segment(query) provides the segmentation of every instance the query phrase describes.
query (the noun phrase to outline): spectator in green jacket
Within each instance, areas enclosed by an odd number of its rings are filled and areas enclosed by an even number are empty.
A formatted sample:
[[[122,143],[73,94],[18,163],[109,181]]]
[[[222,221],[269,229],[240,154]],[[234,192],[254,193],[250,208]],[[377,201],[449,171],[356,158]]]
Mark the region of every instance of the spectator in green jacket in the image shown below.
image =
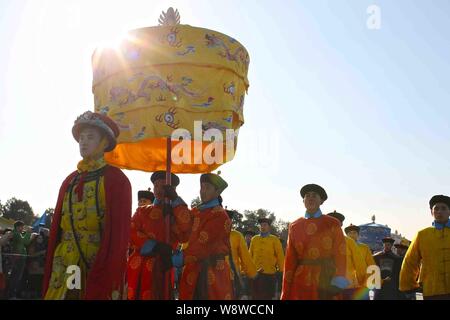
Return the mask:
[[[9,293],[8,295],[10,299],[17,299],[19,293],[20,293],[23,274],[26,265],[27,247],[31,242],[37,235],[36,233],[32,233],[24,231],[25,226],[24,222],[19,220],[15,222],[14,227],[12,241],[12,252],[15,256],[12,256],[12,268],[10,277],[9,282]]]

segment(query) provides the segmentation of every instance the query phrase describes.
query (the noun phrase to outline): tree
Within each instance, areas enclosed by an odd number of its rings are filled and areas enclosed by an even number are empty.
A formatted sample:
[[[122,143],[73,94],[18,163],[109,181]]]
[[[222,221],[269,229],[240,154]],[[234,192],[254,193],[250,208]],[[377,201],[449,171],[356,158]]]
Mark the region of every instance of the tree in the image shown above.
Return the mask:
[[[4,212],[2,203],[1,202],[0,200],[0,216],[3,216]]]
[[[247,230],[251,230],[258,233],[259,227],[258,219],[263,218],[268,218],[272,220],[271,233],[276,236],[280,238],[284,248],[287,242],[288,229],[289,223],[281,220],[277,220],[275,214],[265,209],[260,209],[254,210],[245,210],[243,215],[238,213],[233,220],[234,228],[242,233],[243,233]]]
[[[253,210],[244,210],[244,214],[245,220],[242,221],[243,229],[238,231],[243,232],[249,229],[255,231],[256,233],[259,229],[259,226],[258,219],[263,218],[268,218],[275,222],[276,218],[273,212],[271,212],[265,209],[259,208],[261,209]],[[272,228],[272,233],[277,234],[277,230]]]
[[[232,212],[233,213],[232,218],[232,228],[237,230],[239,231],[243,230],[245,226],[243,224],[243,214],[239,213],[237,210],[229,209],[226,206],[225,209]]]
[[[34,220],[34,214],[32,209],[30,205],[27,201],[20,200],[13,197],[7,201],[3,207],[3,217],[14,220],[21,220],[27,225],[31,225]]]
[[[280,238],[283,246],[285,248],[287,244],[288,233],[289,227],[289,222],[283,221],[284,220],[279,220],[273,223],[273,229],[275,229],[278,237]]]

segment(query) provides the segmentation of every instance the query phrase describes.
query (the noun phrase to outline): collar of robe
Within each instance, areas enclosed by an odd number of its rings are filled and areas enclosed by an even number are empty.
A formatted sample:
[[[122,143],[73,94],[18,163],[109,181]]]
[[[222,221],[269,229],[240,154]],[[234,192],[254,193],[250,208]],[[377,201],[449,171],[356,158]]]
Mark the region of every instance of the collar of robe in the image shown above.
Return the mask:
[[[318,217],[322,216],[322,211],[321,213],[320,207],[316,212],[312,214],[307,212],[305,212],[305,218],[307,219],[316,218],[320,218]]]
[[[90,172],[95,171],[107,165],[103,157],[98,158],[100,159],[84,159],[80,161],[79,162],[77,166],[78,172],[81,173]]]
[[[199,211],[201,212],[207,209],[215,207],[220,205],[219,200],[216,198],[204,203],[200,204],[198,207]]]
[[[450,228],[450,219],[446,221],[448,222],[444,224],[443,224],[436,221],[435,220],[432,224],[434,228],[435,227],[437,230],[441,230],[445,228]]]

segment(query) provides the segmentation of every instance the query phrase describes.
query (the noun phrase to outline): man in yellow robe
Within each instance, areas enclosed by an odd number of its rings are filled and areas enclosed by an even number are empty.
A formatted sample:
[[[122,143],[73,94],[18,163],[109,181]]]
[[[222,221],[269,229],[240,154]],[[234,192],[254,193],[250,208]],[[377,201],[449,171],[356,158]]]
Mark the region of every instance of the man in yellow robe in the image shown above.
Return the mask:
[[[396,250],[396,254],[403,260],[404,257],[408,249],[410,244],[409,241],[404,238],[402,238],[400,242],[395,244],[394,245],[394,246]]]
[[[230,234],[230,238],[231,254],[233,261],[236,273],[239,278],[233,280],[240,282],[240,288],[239,292],[235,292],[235,297],[241,299],[248,299],[249,292],[248,279],[253,279],[257,274],[256,268],[253,262],[251,257],[243,235],[238,231],[233,229]],[[230,218],[233,219],[234,215],[234,211],[226,210]]]
[[[71,173],[62,183],[53,216],[48,245],[43,285],[43,295],[46,300],[113,300],[124,299],[126,295],[126,282],[124,276],[126,272],[128,241],[130,236],[131,200],[131,185],[127,177],[121,170],[106,163],[104,157],[106,153],[115,149],[120,130],[115,121],[103,114],[87,111],[77,118],[72,129],[72,135],[78,143],[82,159],[77,166],[77,170]],[[78,274],[73,284],[68,286],[71,276]]]
[[[272,220],[267,218],[261,218],[257,220],[260,225],[261,233],[252,238],[250,246],[250,254],[258,272],[258,275],[253,284],[252,297],[255,300],[270,300],[275,296],[276,286],[276,272],[282,272],[284,265],[284,254],[281,243],[278,237],[270,234],[270,229]]]
[[[375,261],[374,261],[372,252],[369,246],[366,244],[359,242],[358,243],[360,229],[358,226],[350,224],[349,226],[344,229],[345,232],[347,236],[353,239],[356,243],[364,259],[367,269],[367,267],[372,265],[376,265]]]
[[[364,268],[366,271],[366,276],[363,283],[362,282],[361,287],[367,287],[367,277],[372,273],[368,272],[370,266],[376,265],[374,258],[373,260],[372,252],[368,245],[360,242],[358,242],[360,229],[358,226],[351,224],[344,229],[346,235],[350,238],[354,240],[359,250],[364,262]],[[360,294],[359,298],[365,300],[369,300],[369,290],[367,289]]]
[[[347,265],[346,278],[350,283],[348,287],[343,291],[343,298],[346,300],[352,300],[356,298],[356,294],[365,284],[366,272],[365,263],[360,251],[355,241],[348,236],[344,236],[346,244],[346,256],[347,260],[346,267]],[[328,214],[328,215],[337,219],[341,223],[341,228],[346,217],[342,214],[335,211]]]
[[[422,285],[424,299],[450,299],[450,222],[449,218],[450,214],[450,197],[442,195],[436,195],[431,198],[429,202],[431,214],[434,218],[432,226],[419,231],[409,247],[402,264],[400,275],[400,290],[413,296]],[[420,279],[417,281],[420,272]]]

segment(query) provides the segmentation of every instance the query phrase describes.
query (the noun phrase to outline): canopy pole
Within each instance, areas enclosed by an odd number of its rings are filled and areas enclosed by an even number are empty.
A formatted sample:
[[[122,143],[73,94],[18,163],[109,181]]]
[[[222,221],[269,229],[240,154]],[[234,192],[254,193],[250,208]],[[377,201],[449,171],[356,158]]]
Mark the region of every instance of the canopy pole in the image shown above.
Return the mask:
[[[170,136],[166,138],[166,161],[166,184],[171,185],[171,148],[172,150],[171,142],[171,138]]]
[[[170,237],[170,233],[171,227],[170,229],[171,215],[171,207],[170,200],[165,196],[164,210],[165,224],[165,242],[169,245],[171,245]],[[172,149],[171,138],[169,135],[166,139],[166,184],[171,186],[171,151]],[[164,292],[165,290],[165,299],[173,300],[173,292],[171,284],[171,276],[172,268],[171,268],[165,272],[164,277],[166,286]]]

